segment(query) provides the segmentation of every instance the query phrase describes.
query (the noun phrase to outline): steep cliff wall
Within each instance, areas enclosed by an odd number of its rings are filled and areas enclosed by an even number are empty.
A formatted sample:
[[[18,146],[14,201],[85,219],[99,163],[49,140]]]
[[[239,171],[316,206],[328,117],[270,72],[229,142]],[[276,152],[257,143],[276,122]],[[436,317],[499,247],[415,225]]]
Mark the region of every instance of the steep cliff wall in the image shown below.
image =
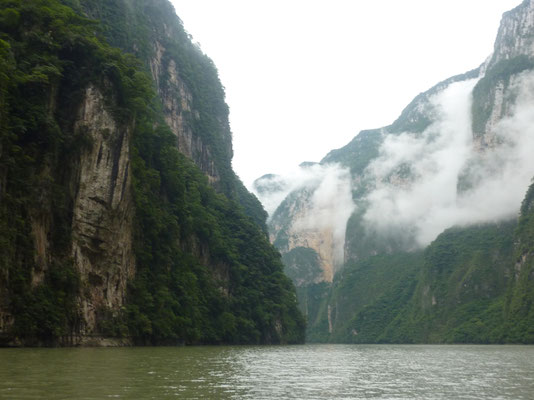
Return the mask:
[[[75,267],[80,276],[80,281],[85,293],[80,298],[82,315],[85,325],[80,333],[85,335],[98,332],[99,313],[118,313],[125,304],[127,284],[133,278],[135,270],[135,260],[133,248],[133,223],[134,207],[131,191],[130,146],[132,131],[132,122],[128,125],[119,124],[107,109],[102,91],[91,84],[85,91],[74,125],[74,131],[81,131],[90,145],[82,150],[72,184],[76,189],[73,206],[72,235],[72,256]]]
[[[153,77],[156,82],[159,94],[162,100],[166,122],[178,139],[178,147],[182,153],[194,161],[207,176],[212,184],[218,183],[221,178],[215,163],[210,146],[204,143],[201,137],[194,134],[191,127],[193,120],[200,121],[200,113],[194,109],[192,104],[193,96],[181,78],[175,61],[167,58],[166,50],[160,42],[155,42],[156,53],[150,64]],[[220,124],[228,131],[227,123]],[[227,132],[228,138],[231,135]],[[229,151],[231,155],[231,146]]]
[[[419,222],[402,222],[402,215],[414,210],[391,210],[391,223],[383,230],[377,226],[383,223],[378,213],[379,207],[400,207],[402,193],[409,194],[422,190],[433,168],[448,169],[433,154],[435,145],[431,143],[446,139],[450,143],[464,135],[455,155],[451,152],[449,158],[465,157],[460,166],[454,166],[456,183],[447,196],[455,197],[458,203],[475,191],[482,181],[498,174],[495,159],[508,157],[504,154],[521,141],[524,129],[511,121],[529,118],[517,108],[528,102],[531,78],[528,73],[534,68],[532,32],[534,28],[532,18],[534,4],[525,0],[519,7],[504,14],[495,44],[494,53],[480,67],[461,75],[449,78],[417,96],[391,125],[379,129],[361,132],[345,147],[329,152],[320,163],[324,165],[338,164],[351,170],[351,187],[356,210],[347,223],[344,261],[358,260],[374,254],[412,249],[422,244]],[[461,100],[457,92],[464,84],[470,87]],[[277,218],[275,231],[284,224],[291,227],[291,217],[282,224]],[[300,215],[313,207],[300,203]],[[458,124],[459,117],[469,119],[468,124]],[[467,106],[461,111],[454,105],[463,103]],[[411,152],[416,152],[422,149],[417,157],[410,158]],[[449,101],[451,96],[457,96],[455,102]],[[292,237],[298,237],[300,232],[294,231]],[[451,131],[468,133],[448,134]],[[501,160],[502,169],[507,161]],[[435,181],[443,178],[436,175]],[[398,153],[392,154],[396,146]],[[519,205],[519,194],[515,201]],[[449,128],[456,123],[454,129]]]
[[[228,190],[229,180],[233,179],[231,171],[232,148],[231,137],[228,121],[228,109],[224,101],[224,93],[213,64],[191,40],[190,36],[186,33],[171,4],[165,0],[153,0],[149,2],[117,0],[109,3],[98,1],[94,2],[84,1],[80,2],[84,12],[91,17],[102,21],[106,26],[106,38],[110,43],[136,55],[145,63],[153,78],[157,92],[161,100],[165,121],[176,136],[178,147],[182,153],[193,161],[208,177],[211,183],[222,190]],[[124,21],[130,21],[131,25],[124,26]],[[122,28],[121,33],[117,32],[118,26]]]
[[[78,344],[275,343],[303,341],[303,321],[296,305],[294,287],[283,274],[279,255],[270,245],[265,234],[264,213],[253,196],[246,191],[231,169],[231,140],[223,91],[212,62],[193,45],[167,1],[113,1],[79,2],[50,0],[10,1],[10,8],[0,11],[0,110],[0,328],[0,344]],[[95,32],[114,33],[118,43],[136,51],[146,64],[109,46],[104,37],[95,37]],[[103,25],[80,16],[84,12],[103,17]],[[134,19],[139,25],[128,25]]]
[[[306,188],[294,193],[280,206],[269,222],[271,240],[284,256],[286,260],[294,258],[293,262],[286,267],[291,271],[298,268],[298,264],[304,261],[298,255],[300,250],[295,250],[301,248],[311,249],[316,256],[316,261],[307,266],[306,272],[302,271],[302,277],[294,274],[297,286],[301,286],[324,281],[332,282],[336,260],[334,256],[335,249],[334,244],[333,230],[331,226],[324,226],[322,230],[314,226],[306,226],[306,221],[316,217],[309,207],[316,188]]]
[[[516,342],[530,343],[534,342],[534,225],[534,186],[531,185],[522,204],[514,246],[514,259],[510,266],[511,271],[510,278],[511,283],[505,299],[505,329],[508,340]]]
[[[164,120],[176,137],[176,142],[181,153],[193,161],[205,174],[215,189],[240,203],[248,214],[266,231],[265,221],[267,216],[257,198],[248,192],[230,166],[233,155],[232,140],[224,89],[219,79],[217,70],[211,59],[204,54],[198,46],[192,42],[192,37],[187,33],[169,1],[165,0],[152,0],[148,2],[142,0],[86,1],[78,1],[80,12],[103,22],[106,41],[125,51],[136,55],[142,62],[145,68],[152,76],[162,109]]]
[[[291,190],[291,185],[282,184],[279,190],[292,191],[278,207],[269,220],[269,229],[271,240],[282,253],[288,275],[295,278],[295,283],[299,286],[322,282],[332,282],[333,277],[344,260],[345,223],[354,209],[350,187],[350,173],[337,165],[323,165],[308,163],[301,165],[300,174],[292,179],[295,189]],[[256,181],[256,185],[262,193],[258,195],[263,199],[275,199],[279,196],[276,190],[276,177],[267,177]],[[274,185],[273,190],[265,191],[260,188]]]
[[[503,14],[494,47],[494,52],[488,64],[488,69],[490,69],[500,62],[505,60],[509,60],[527,54],[534,54],[534,39],[531,32],[534,28],[534,2],[531,0],[525,0],[518,7]]]
[[[495,43],[493,53],[484,66],[484,75],[473,91],[473,132],[476,146],[480,149],[493,148],[501,143],[502,139],[498,137],[496,130],[498,122],[512,114],[517,96],[517,87],[520,82],[520,74],[525,71],[534,68],[534,41],[532,34],[534,27],[534,2],[526,0],[519,6],[503,15]]]
[[[5,176],[2,200],[3,273],[0,330],[8,342],[79,344],[98,341],[102,333],[102,314],[118,314],[125,305],[127,284],[134,276],[133,226],[134,204],[131,191],[130,149],[134,120],[133,113],[127,116],[118,111],[126,104],[121,101],[117,75],[100,72],[101,62],[108,54],[108,68],[125,67],[106,47],[92,46],[87,36],[91,28],[71,10],[55,2],[21,4],[13,3],[9,11],[15,20],[9,27],[2,26],[8,49],[3,59],[12,64],[2,95],[4,110],[1,161]],[[77,44],[65,45],[65,39],[78,35]],[[43,31],[53,35],[47,38]]]

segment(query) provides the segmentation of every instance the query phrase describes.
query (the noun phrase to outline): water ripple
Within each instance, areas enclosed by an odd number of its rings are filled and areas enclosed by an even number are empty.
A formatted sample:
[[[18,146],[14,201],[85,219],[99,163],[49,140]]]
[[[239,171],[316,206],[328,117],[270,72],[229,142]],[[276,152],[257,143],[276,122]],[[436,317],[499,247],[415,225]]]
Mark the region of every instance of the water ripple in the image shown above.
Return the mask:
[[[534,395],[534,346],[467,346],[305,345],[301,346],[185,347],[99,349],[0,349],[0,399],[98,399],[107,398],[130,399],[311,399],[532,399]]]

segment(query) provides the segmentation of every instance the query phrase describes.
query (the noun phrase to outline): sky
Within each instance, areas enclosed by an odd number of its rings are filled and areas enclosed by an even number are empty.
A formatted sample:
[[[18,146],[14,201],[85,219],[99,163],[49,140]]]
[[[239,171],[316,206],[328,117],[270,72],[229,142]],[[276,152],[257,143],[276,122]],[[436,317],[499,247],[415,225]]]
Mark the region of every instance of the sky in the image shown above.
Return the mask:
[[[234,150],[233,168],[249,189],[255,179],[267,173],[286,174],[304,161],[320,161],[330,150],[344,146],[361,130],[381,127],[391,124],[415,96],[442,80],[478,67],[491,53],[502,13],[520,4],[521,0],[403,0],[362,1],[356,0],[171,0],[186,29],[218,68],[229,108]]]

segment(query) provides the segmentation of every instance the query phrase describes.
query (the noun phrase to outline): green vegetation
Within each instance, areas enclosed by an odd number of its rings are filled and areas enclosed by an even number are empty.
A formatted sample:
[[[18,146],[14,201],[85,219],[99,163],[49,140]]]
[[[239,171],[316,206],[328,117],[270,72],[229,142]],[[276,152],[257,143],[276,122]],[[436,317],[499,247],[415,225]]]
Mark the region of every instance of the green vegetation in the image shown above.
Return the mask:
[[[414,336],[416,341],[433,342],[469,342],[487,343],[502,342],[502,306],[499,313],[499,305],[506,290],[513,249],[513,233],[516,225],[513,221],[507,223],[482,225],[463,228],[451,228],[439,236],[425,251],[425,264],[420,276],[418,287],[404,318],[398,320],[393,339],[398,342],[408,335]]]
[[[528,343],[534,343],[534,221],[534,185],[531,185],[523,201],[521,208],[520,216],[516,233],[516,243],[514,255],[514,260],[511,283],[505,299],[505,319],[506,321],[504,330],[506,340],[511,342]]]
[[[332,287],[332,283],[323,282],[318,283],[313,283],[297,287],[297,294],[301,311],[304,313],[308,322],[306,334],[306,340],[309,342],[327,342],[329,327],[327,318],[323,318],[327,312],[327,303]]]
[[[358,260],[362,260],[377,254],[385,254],[398,253],[416,247],[414,227],[402,227],[404,226],[391,227],[387,232],[374,229],[365,223],[364,218],[368,205],[367,200],[358,200],[354,203],[358,204],[356,210],[351,216],[347,222],[346,241],[347,254],[349,258],[348,263],[352,261],[349,257],[357,257]]]
[[[336,276],[332,289],[317,307],[317,318],[309,321],[308,336],[311,341],[321,341],[359,343],[503,343],[532,342],[532,287],[528,277],[532,275],[532,264],[529,257],[524,258],[521,272],[512,280],[514,252],[521,258],[519,250],[514,250],[514,233],[517,223],[511,222],[449,229],[439,236],[424,252],[402,253],[375,256],[347,265],[342,273]],[[526,200],[523,204],[523,215],[516,235],[521,236],[527,215],[524,210],[531,211]],[[328,333],[328,312],[333,330]]]
[[[287,253],[283,254],[282,258],[287,276],[295,282],[299,281],[308,282],[312,282],[322,277],[323,274],[320,265],[320,258],[316,251],[310,248],[303,247],[299,246],[294,248]]]
[[[350,169],[352,175],[362,175],[365,169],[374,158],[378,157],[379,153],[379,148],[383,140],[381,130],[377,129],[378,130],[368,130],[362,131],[348,144],[342,148],[330,151],[321,162],[322,164],[327,163],[338,163]]]
[[[91,83],[104,92],[110,109],[119,125],[134,127],[131,147],[132,189],[136,208],[134,242],[136,254],[136,274],[128,290],[127,305],[119,315],[101,309],[98,326],[102,334],[133,337],[138,343],[151,344],[184,343],[296,343],[304,340],[304,320],[297,308],[294,287],[282,271],[280,256],[268,242],[265,232],[265,214],[256,198],[249,194],[230,168],[231,142],[223,90],[212,62],[192,45],[177,19],[172,26],[182,43],[168,39],[169,57],[178,64],[191,91],[198,118],[190,121],[192,130],[209,144],[221,179],[217,192],[196,165],[179,152],[175,137],[164,123],[162,107],[146,69],[147,58],[141,61],[106,44],[106,37],[113,36],[119,45],[137,47],[140,58],[151,53],[150,22],[159,29],[161,19],[173,17],[167,1],[142,2],[104,1],[88,2],[71,0],[63,2],[79,10],[86,6],[103,17],[103,25],[82,17],[56,0],[0,0],[0,307],[7,309],[16,318],[10,335],[29,343],[55,344],[60,338],[76,334],[81,327],[77,299],[84,294],[74,262],[70,257],[73,192],[76,170],[65,166],[75,166],[82,148],[93,144],[82,133],[73,136],[73,126],[84,89]],[[50,227],[48,264],[36,255],[35,230],[41,225]],[[133,16],[139,24],[131,24]]]
[[[237,203],[216,192],[208,185],[207,178],[173,146],[173,136],[166,128],[152,133],[147,125],[147,131],[137,131],[135,137],[137,153],[134,157],[134,185],[138,220],[137,239],[137,274],[130,291],[130,305],[128,309],[131,332],[145,343],[187,342],[234,343],[298,342],[303,340],[302,329],[304,325],[296,307],[294,289],[288,278],[283,275],[280,257],[268,242],[264,234]],[[209,250],[215,271],[202,264],[195,254],[182,248],[192,249],[204,247]]]
[[[422,257],[420,252],[373,256],[361,261],[348,264],[343,271],[336,275],[330,295],[326,297],[322,305],[322,311],[316,320],[310,320],[310,325],[308,329],[308,337],[310,341],[323,341],[351,343],[381,342],[380,337],[387,325],[405,305],[413,293],[415,286],[415,276],[422,263]],[[332,326],[332,333],[328,335],[328,306],[330,310],[330,322]]]
[[[68,128],[73,107],[68,104],[78,96],[80,88],[100,73],[105,66],[102,60],[108,60],[108,66],[117,60],[118,53],[102,46],[92,36],[95,24],[54,1],[29,1],[1,0],[0,5],[0,238],[0,306],[8,306],[15,315],[14,334],[31,342],[38,341],[48,343],[60,336],[66,335],[79,319],[76,307],[79,279],[70,259],[70,231],[72,199],[67,190],[69,176],[63,165],[68,164],[84,144],[83,137],[73,137]],[[39,260],[35,252],[33,229],[41,225],[50,225],[50,262]],[[47,269],[45,276],[39,280],[31,279],[43,272]]]

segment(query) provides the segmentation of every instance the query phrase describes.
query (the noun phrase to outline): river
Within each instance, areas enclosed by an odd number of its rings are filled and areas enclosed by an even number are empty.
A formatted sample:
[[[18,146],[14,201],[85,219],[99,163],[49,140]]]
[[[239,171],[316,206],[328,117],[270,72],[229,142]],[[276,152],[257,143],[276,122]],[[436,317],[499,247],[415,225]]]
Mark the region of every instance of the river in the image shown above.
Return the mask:
[[[7,399],[245,399],[534,399],[534,346],[410,345],[303,345],[299,346],[234,346],[98,348],[42,349],[0,349],[0,399]]]

